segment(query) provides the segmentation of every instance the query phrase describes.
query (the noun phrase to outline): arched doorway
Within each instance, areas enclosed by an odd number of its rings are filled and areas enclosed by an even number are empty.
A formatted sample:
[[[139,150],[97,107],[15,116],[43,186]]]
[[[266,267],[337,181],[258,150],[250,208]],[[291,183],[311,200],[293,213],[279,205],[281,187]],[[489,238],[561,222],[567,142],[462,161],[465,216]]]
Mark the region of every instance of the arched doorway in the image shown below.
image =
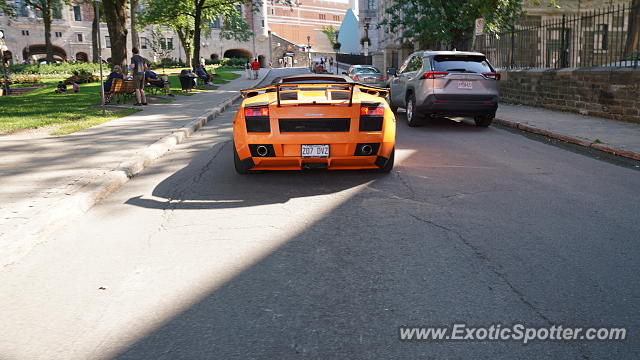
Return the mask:
[[[226,51],[225,51],[223,55],[224,58],[241,58],[250,59],[252,58],[252,54],[250,51],[243,49],[230,49]]]
[[[35,45],[31,45],[23,49],[23,58],[25,59],[32,60],[34,55],[38,58],[42,58],[42,59],[46,58],[46,48],[44,44],[37,44]],[[65,61],[67,56],[65,50],[57,46],[52,46],[53,50],[53,54],[54,60]]]
[[[210,59],[213,60],[217,60],[219,59],[219,55],[214,53],[213,52],[210,56]]]
[[[89,61],[88,56],[86,53],[82,52],[78,52],[75,57],[77,63],[78,62],[87,62]]]
[[[2,60],[6,63],[8,62],[8,63],[12,64],[13,62],[13,56],[11,52],[12,51],[4,51],[3,54],[4,55]]]
[[[259,62],[261,67],[266,68],[267,66],[266,59],[264,55],[260,55],[258,56],[258,60]]]

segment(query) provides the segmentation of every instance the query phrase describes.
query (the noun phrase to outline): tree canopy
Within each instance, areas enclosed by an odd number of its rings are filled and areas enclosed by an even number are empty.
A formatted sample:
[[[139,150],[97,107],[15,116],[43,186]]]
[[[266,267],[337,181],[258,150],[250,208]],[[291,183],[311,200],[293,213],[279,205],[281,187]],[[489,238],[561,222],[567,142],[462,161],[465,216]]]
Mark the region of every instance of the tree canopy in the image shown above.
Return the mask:
[[[486,28],[489,32],[499,32],[508,29],[521,14],[522,10],[521,0],[393,0],[392,6],[387,9],[386,19],[382,22],[383,26],[388,26],[391,32],[401,31],[403,38],[418,42],[421,47],[426,47],[432,44],[445,42],[454,48],[462,48],[465,34],[470,34],[474,27],[476,18],[485,18]]]

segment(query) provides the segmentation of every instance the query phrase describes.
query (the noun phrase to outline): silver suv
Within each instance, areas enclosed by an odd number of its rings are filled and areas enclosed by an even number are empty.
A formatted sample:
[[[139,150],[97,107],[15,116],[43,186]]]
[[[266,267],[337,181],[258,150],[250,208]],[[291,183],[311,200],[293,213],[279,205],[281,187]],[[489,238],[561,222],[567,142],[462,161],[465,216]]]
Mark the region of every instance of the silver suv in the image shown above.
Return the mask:
[[[491,124],[498,106],[498,82],[500,76],[482,53],[472,52],[443,51],[418,51],[409,56],[397,72],[393,68],[389,69],[390,77],[390,89],[389,102],[392,110],[396,111],[398,107],[406,108],[408,126],[417,126],[424,118],[436,115],[455,116],[473,116],[477,126],[486,127]]]

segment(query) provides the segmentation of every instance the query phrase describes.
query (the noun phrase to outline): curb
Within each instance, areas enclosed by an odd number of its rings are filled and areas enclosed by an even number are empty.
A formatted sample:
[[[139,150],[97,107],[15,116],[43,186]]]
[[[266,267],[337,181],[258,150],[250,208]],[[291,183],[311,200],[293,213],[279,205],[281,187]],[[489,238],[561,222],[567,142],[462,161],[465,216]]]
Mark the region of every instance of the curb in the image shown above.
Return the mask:
[[[69,224],[75,219],[85,213],[109,195],[120,188],[135,176],[139,174],[149,165],[189,137],[220,114],[228,107],[241,98],[239,93],[223,101],[186,125],[176,130],[152,144],[131,158],[120,163],[115,169],[107,171],[98,177],[87,179],[84,183],[73,190],[65,193],[63,197],[42,212],[34,214],[27,225],[14,232],[0,233],[0,239],[9,237],[13,240],[6,243],[0,241],[0,251],[3,255],[0,259],[0,267],[9,266],[28,253],[36,245],[45,241],[47,236]],[[261,80],[254,86],[258,85],[269,75],[270,69]]]
[[[560,140],[569,143],[605,152],[611,154],[628,158],[633,160],[640,161],[640,154],[632,151],[617,148],[599,143],[597,143],[586,140],[564,135],[548,130],[542,129],[529,125],[502,119],[495,118],[494,121],[499,124],[524,131],[541,135]]]

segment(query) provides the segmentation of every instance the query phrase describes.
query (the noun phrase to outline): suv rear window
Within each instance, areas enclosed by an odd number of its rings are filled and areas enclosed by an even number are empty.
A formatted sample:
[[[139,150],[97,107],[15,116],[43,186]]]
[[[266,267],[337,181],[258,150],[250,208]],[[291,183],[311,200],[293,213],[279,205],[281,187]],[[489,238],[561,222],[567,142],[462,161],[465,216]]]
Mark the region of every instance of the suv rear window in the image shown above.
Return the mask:
[[[442,72],[460,72],[483,73],[492,72],[494,71],[484,56],[474,55],[436,55],[433,62],[435,71]]]
[[[354,72],[356,73],[375,74],[380,73],[380,72],[377,68],[369,67],[364,67],[362,68],[355,68]]]

